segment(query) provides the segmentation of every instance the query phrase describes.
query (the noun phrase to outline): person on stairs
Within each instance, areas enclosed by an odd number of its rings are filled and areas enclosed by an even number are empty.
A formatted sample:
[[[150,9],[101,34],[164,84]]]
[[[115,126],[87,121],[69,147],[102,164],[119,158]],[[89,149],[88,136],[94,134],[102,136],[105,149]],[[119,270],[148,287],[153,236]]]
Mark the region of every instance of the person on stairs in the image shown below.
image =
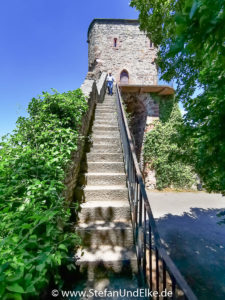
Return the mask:
[[[110,71],[109,70],[108,75],[106,80],[107,82],[108,94],[111,95],[113,95],[113,83],[115,80],[113,76],[112,77],[112,72]]]

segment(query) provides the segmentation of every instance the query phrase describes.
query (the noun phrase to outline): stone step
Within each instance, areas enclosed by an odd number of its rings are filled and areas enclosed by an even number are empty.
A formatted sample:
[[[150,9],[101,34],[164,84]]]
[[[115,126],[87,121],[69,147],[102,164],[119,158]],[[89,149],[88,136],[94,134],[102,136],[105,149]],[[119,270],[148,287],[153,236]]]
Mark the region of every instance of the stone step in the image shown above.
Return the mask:
[[[88,201],[90,202],[83,203],[79,206],[81,206],[81,210],[78,215],[80,223],[85,223],[97,221],[114,222],[123,220],[124,221],[130,221],[131,217],[130,208],[128,201],[111,201],[113,202],[105,201],[101,201],[101,203],[94,201]]]
[[[118,126],[118,122],[116,121],[99,120],[98,120],[94,121],[94,127],[97,126],[102,126],[109,127],[114,126],[112,127]]]
[[[95,111],[103,111],[107,112],[112,111],[112,110],[117,111],[117,106],[113,103],[110,104],[110,103],[107,104],[103,103],[101,105],[97,104],[96,107]]]
[[[134,243],[133,242],[133,230],[130,222],[111,222],[98,221],[87,224],[83,223],[76,227],[76,231],[82,239],[83,243],[82,244],[85,248],[92,247],[99,247],[103,245],[109,245],[113,247],[118,246],[129,248],[133,248]]]
[[[107,125],[108,121],[110,123],[109,126],[113,121],[117,126],[118,122],[117,116],[103,117],[105,116],[101,117],[103,116],[96,116],[94,120],[97,122],[105,122]]]
[[[92,129],[92,133],[97,134],[102,134],[100,133],[105,134],[105,133],[107,134],[111,134],[109,135],[113,134],[120,133],[119,127],[116,125],[111,126],[110,123],[109,125],[93,126]]]
[[[124,163],[122,162],[88,162],[88,172],[93,173],[93,172],[96,173],[124,173]],[[102,150],[101,151],[102,153]]]
[[[81,291],[89,295],[90,290],[103,291],[106,289],[111,293],[105,296],[107,297],[101,298],[97,297],[79,298],[79,300],[95,300],[99,299],[104,300],[108,299],[125,300],[131,300],[130,292],[135,292],[137,293],[137,288],[144,288],[140,284],[140,280],[138,280],[138,274],[132,272],[132,268],[128,265],[124,264],[122,268],[122,272],[115,272],[112,270],[104,268],[103,263],[99,263],[101,264],[96,268],[89,264],[89,265],[86,269],[82,263],[82,267],[78,266],[77,270],[82,269],[82,272],[75,274],[76,279],[76,283],[73,287],[73,291],[77,292],[77,296]],[[126,287],[126,289],[129,293],[126,295],[122,295],[122,297],[112,297],[112,291],[118,291],[120,287]],[[138,300],[149,300],[149,297],[142,297],[140,298],[131,298]],[[87,275],[90,274],[90,276]]]
[[[117,107],[115,102],[109,101],[105,101],[105,103],[104,101],[102,105],[109,106],[113,106],[116,110]]]
[[[106,94],[104,98],[104,99],[103,103],[105,100],[110,100],[115,101],[116,99],[116,95],[115,94],[113,95],[108,95]]]
[[[119,130],[115,131],[111,131],[99,130],[93,130],[92,138],[93,137],[104,137],[102,138],[113,137],[120,138],[120,134]]]
[[[115,101],[116,99],[116,97],[114,96],[109,95],[105,95],[105,97],[103,103],[108,100],[109,101]]]
[[[117,137],[93,137],[92,139],[93,143],[100,144],[115,145],[121,145],[121,141],[119,136]]]
[[[95,115],[101,115],[102,116],[103,115],[107,117],[113,115],[117,115],[117,111],[113,109],[112,109],[109,111],[105,109],[103,110],[97,110],[95,111]]]
[[[111,113],[99,113],[95,114],[95,120],[100,119],[98,118],[103,119],[110,120],[114,120],[116,119],[117,121],[117,113],[115,112]]]
[[[98,120],[95,120],[93,125],[96,126],[118,126],[118,122],[117,119],[112,120],[102,119],[99,118]]]
[[[92,140],[94,141],[96,139],[110,139],[114,138],[116,139],[120,139],[120,133],[118,132],[94,132],[92,135]]]
[[[95,121],[99,122],[97,121],[103,121],[107,123],[110,122],[114,122],[118,123],[117,118],[117,116],[116,115],[112,115],[108,117],[102,116],[95,116]]]
[[[88,153],[87,156],[87,161],[90,162],[123,162],[123,157],[122,153]]]
[[[117,107],[115,102],[113,101],[107,101],[107,100],[103,102],[103,105],[111,105],[115,107],[116,108]]]
[[[92,248],[83,249],[79,249],[76,255],[76,263],[79,267],[81,273],[87,274],[87,279],[89,282],[94,281],[98,278],[100,274],[104,273],[106,279],[108,274],[109,276],[109,272],[117,273],[119,277],[123,274],[127,274],[127,276],[137,273],[137,259],[136,254],[134,249],[127,249],[124,247],[117,246],[113,247],[104,245],[94,249]]]
[[[105,153],[122,153],[122,149],[120,144],[119,146],[115,144],[116,145],[106,144],[101,144],[93,143],[90,153],[100,153],[98,152]]]
[[[119,127],[117,126],[113,126],[107,125],[109,126],[100,125],[102,126],[94,126],[92,129],[92,133],[98,134],[98,133],[102,134],[101,133],[105,134],[106,133],[111,134],[120,133]]]
[[[87,173],[82,176],[84,176],[84,180],[81,181],[85,182],[88,185],[125,185],[126,183],[126,177],[125,173]]]
[[[101,109],[108,110],[109,109],[117,111],[117,107],[113,104],[103,104],[99,105],[99,103],[96,107],[96,109]]]
[[[101,201],[128,201],[128,192],[127,187],[123,185],[121,186],[112,185],[106,186],[99,186],[101,185],[95,186],[88,186],[88,185],[84,188],[77,188],[75,191],[75,196],[79,201],[84,202],[95,201],[99,201],[99,206],[101,206]]]
[[[107,105],[111,105],[115,107],[117,107],[116,101],[114,100],[115,101],[107,100],[101,103],[97,103],[96,107],[101,107]]]
[[[103,117],[117,116],[117,111],[113,109],[112,109],[109,111],[110,110],[106,111],[107,110],[101,111],[96,111],[95,116],[96,117],[100,117],[105,116]]]
[[[117,126],[113,126],[107,125],[109,126],[99,125],[95,125],[92,127],[92,131],[94,132],[99,131],[112,132],[117,131],[115,132],[119,131],[119,128],[117,124]]]
[[[117,109],[113,106],[103,106],[105,107],[97,108],[96,109],[95,113],[117,113]]]
[[[110,113],[114,113],[115,112],[116,114],[117,110],[116,109],[112,107],[102,108],[97,107],[95,111],[96,115],[98,113],[106,113],[106,114]]]

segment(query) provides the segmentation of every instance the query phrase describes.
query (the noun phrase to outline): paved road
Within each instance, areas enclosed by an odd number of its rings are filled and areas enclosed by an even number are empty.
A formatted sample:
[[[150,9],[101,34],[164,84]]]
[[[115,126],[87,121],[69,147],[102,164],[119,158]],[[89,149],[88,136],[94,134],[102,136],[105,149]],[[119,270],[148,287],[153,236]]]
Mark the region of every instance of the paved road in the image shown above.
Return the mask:
[[[198,298],[202,300],[221,300],[225,299],[225,225],[219,225],[218,222],[222,220],[216,215],[225,209],[225,198],[218,194],[209,194],[202,192],[191,193],[153,192],[149,191],[148,194],[154,217],[156,218],[159,231],[162,239],[166,244],[169,253],[181,272],[187,280]]]

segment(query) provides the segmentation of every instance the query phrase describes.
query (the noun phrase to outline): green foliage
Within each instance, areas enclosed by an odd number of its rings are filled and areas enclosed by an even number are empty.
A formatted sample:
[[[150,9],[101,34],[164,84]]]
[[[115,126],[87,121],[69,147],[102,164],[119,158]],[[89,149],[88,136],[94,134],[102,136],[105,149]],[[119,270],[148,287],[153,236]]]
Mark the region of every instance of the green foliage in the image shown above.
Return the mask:
[[[127,105],[122,99],[123,103],[124,110],[128,124],[129,126],[131,124],[132,118],[133,120],[132,114],[133,113],[129,112],[128,111]]]
[[[141,29],[146,31],[154,43],[158,46],[160,46],[159,57],[157,61],[163,75],[162,78],[166,80],[174,79],[177,83],[177,97],[182,101],[187,112],[185,116],[185,121],[186,127],[183,133],[187,143],[193,145],[193,154],[195,158],[190,157],[195,163],[195,168],[209,191],[225,192],[225,103],[224,99],[225,91],[225,44],[224,40],[225,24],[225,12],[224,8],[225,2],[220,0],[211,1],[205,0],[132,0],[131,5],[136,7],[140,12],[139,18]],[[195,90],[200,91],[200,95],[194,94]]]
[[[184,159],[185,153],[178,145],[177,141],[180,135],[179,131],[183,124],[182,117],[178,105],[173,98],[161,99],[157,97],[160,107],[160,121],[155,122],[155,126],[153,130],[149,131],[146,135],[144,146],[144,154],[145,162],[148,163],[151,168],[155,169],[156,173],[156,178],[157,188],[161,189],[169,187],[173,187],[178,189],[182,188],[191,188],[194,182],[194,174],[191,167],[185,163]]]
[[[53,277],[56,284],[60,284],[59,268],[63,263],[69,268],[74,267],[68,259],[71,249],[80,243],[78,236],[70,232],[70,210],[63,197],[65,170],[71,158],[71,153],[76,150],[79,130],[82,117],[87,109],[87,104],[80,89],[59,95],[55,90],[53,94],[45,93],[39,98],[33,98],[28,107],[29,117],[25,118],[20,117],[17,122],[17,128],[11,136],[0,144],[0,227],[0,299],[26,299],[37,296],[48,284]]]

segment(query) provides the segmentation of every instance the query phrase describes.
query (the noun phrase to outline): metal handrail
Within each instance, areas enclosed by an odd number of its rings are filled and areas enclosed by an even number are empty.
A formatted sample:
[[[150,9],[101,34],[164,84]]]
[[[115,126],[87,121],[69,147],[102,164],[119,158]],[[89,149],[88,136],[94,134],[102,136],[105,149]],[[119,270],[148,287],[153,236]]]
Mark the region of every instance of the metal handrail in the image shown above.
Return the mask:
[[[118,85],[116,85],[117,105],[118,118],[120,129],[127,180],[127,184],[129,193],[129,200],[131,205],[132,219],[138,264],[139,273],[141,278],[150,288],[152,291],[154,286],[156,291],[164,290],[171,286],[173,295],[173,299],[181,299],[181,292],[183,299],[196,300],[197,299],[193,292],[167,253],[161,241],[152,212],[149,202],[144,183],[135,152],[135,151],[122,102],[120,91]],[[153,258],[155,261],[155,270],[153,264]]]

